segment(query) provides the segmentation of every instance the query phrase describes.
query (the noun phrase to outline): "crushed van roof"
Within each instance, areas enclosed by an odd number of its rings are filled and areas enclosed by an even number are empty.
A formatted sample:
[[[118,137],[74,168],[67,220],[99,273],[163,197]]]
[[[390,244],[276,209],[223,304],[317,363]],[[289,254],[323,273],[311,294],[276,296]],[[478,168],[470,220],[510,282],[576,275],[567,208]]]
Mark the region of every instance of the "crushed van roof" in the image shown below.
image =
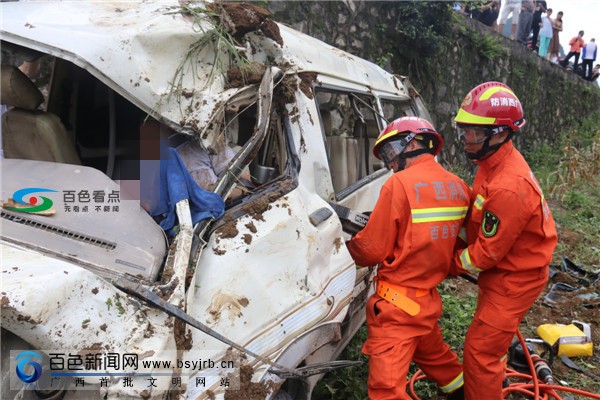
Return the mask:
[[[223,71],[213,73],[214,54],[207,48],[190,57],[195,43],[214,32],[214,22],[205,13],[198,24],[191,15],[184,15],[178,2],[162,2],[14,2],[2,4],[2,39],[68,60],[87,70],[144,111],[174,126],[186,126],[198,133],[196,127],[207,121],[216,105],[244,89],[224,89]],[[250,60],[264,61],[269,57],[289,70],[317,72],[320,77],[337,76],[376,90],[408,97],[402,85],[395,85],[392,76],[376,65],[278,23],[283,46],[259,33],[249,33],[250,41],[244,52]],[[207,77],[218,76],[210,85],[206,84]],[[177,91],[173,92],[172,82],[178,85]],[[190,110],[193,116],[183,115]]]

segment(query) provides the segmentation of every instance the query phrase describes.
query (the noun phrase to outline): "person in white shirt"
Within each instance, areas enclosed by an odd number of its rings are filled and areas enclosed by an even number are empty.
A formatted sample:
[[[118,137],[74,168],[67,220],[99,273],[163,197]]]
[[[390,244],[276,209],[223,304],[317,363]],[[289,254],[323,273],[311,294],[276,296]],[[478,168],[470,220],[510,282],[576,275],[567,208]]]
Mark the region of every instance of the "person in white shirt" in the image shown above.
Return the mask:
[[[505,25],[509,14],[512,14],[512,24],[511,39],[514,40],[515,38],[519,16],[521,9],[521,0],[506,0],[503,4],[499,21],[498,29],[497,31],[502,34]]]
[[[582,51],[582,55],[583,77],[588,80],[591,80],[592,76],[593,62],[595,61],[597,53],[597,46],[595,42],[595,38],[592,38],[584,47]],[[589,69],[589,72],[585,72]]]
[[[540,39],[540,44],[538,54],[542,57],[546,57],[548,48],[553,34],[551,15],[553,11],[551,8],[547,9],[547,10],[545,15],[542,15],[542,26],[539,33]]]

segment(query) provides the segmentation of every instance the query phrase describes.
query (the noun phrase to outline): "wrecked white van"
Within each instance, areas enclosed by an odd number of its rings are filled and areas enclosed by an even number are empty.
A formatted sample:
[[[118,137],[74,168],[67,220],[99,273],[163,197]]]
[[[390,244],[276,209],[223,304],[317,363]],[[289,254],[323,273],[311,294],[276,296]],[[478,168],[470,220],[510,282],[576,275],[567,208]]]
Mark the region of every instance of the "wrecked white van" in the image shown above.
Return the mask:
[[[1,199],[2,306],[2,398],[243,398],[308,398],[321,373],[350,364],[334,361],[364,320],[364,304],[371,288],[372,269],[357,269],[343,243],[349,238],[331,204],[363,212],[371,210],[389,173],[371,153],[372,144],[386,122],[403,115],[428,116],[419,96],[405,79],[390,74],[375,65],[273,21],[265,10],[240,3],[96,2],[2,3],[2,103],[8,107],[2,117]],[[15,67],[24,61],[41,63],[41,74],[30,79]],[[201,186],[200,197],[211,201],[199,204],[190,177]],[[172,166],[186,167],[162,175],[168,157]],[[184,196],[174,197],[170,186],[186,187]]]

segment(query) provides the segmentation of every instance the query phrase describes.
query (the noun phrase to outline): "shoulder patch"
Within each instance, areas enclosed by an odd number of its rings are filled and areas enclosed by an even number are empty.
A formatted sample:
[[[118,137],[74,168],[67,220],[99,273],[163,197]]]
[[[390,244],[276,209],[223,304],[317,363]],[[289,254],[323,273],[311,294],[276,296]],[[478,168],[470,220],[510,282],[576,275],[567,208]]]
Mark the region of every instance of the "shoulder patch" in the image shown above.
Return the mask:
[[[493,237],[497,232],[500,221],[496,215],[489,211],[485,209],[484,216],[482,222],[482,231],[483,235],[487,238]]]

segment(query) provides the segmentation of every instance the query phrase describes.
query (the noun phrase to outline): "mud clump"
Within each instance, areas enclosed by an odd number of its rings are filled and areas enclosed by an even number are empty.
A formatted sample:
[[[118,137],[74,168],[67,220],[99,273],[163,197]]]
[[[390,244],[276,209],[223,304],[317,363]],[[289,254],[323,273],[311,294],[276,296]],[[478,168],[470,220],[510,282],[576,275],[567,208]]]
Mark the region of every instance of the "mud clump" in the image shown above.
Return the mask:
[[[299,74],[301,81],[299,87],[302,92],[310,99],[314,99],[312,87],[313,83],[317,81],[317,73],[304,72]]]
[[[95,354],[101,351],[102,349],[102,343],[97,342],[95,343],[94,343],[90,346],[81,350],[79,353],[79,355]]]
[[[276,95],[273,100],[278,110],[288,116],[286,105],[295,103],[295,93],[298,89],[298,85],[295,78],[292,76],[285,76],[282,80],[281,84],[277,86],[276,91]]]
[[[282,47],[283,47],[283,40],[280,34],[280,31],[278,26],[274,21],[269,18],[267,18],[263,23],[260,28],[264,35],[274,41]]]
[[[140,397],[145,400],[149,399],[151,397],[151,393],[147,390],[145,390],[140,393]]]
[[[243,237],[244,242],[247,244],[251,244],[252,240],[252,235],[250,234],[244,234]]]
[[[252,233],[256,233],[257,231],[257,229],[253,222],[248,222],[250,223],[245,224],[245,227]]]
[[[7,307],[9,306],[10,302],[7,296],[2,296],[0,303],[0,307],[3,308]]]
[[[270,18],[271,14],[267,9],[251,4],[239,2],[231,2],[229,3],[221,2],[219,3],[208,3],[207,8],[217,14],[219,21],[226,30],[231,33],[234,38],[239,41],[245,34],[250,32],[259,31],[283,47],[283,41],[277,24]]]
[[[215,247],[212,249],[215,255],[219,255],[219,256],[224,254],[227,252],[223,249],[221,249],[217,247]]]
[[[34,320],[34,319],[30,317],[32,316],[26,315],[25,316],[20,314],[17,316],[17,320],[22,322],[26,322],[35,325],[42,323],[39,321]]]
[[[154,292],[162,299],[166,301],[168,301],[174,292],[176,288],[179,283],[179,279],[178,277],[174,277],[174,279],[170,280],[168,284],[154,287]],[[173,272],[171,269],[171,273]]]
[[[230,221],[219,227],[217,233],[221,236],[219,237],[223,239],[236,237],[239,233],[239,232],[236,226],[236,221]]]
[[[191,350],[192,346],[192,334],[191,330],[186,331],[186,323],[176,318],[175,322],[174,333],[175,338],[176,346],[178,350]]]
[[[343,243],[341,237],[340,239],[339,237],[334,240],[335,254],[339,253],[339,251]]]
[[[274,190],[263,196],[254,200],[251,202],[242,206],[243,211],[257,221],[265,221],[263,214],[271,208],[271,203],[282,197],[284,194],[289,192],[294,186],[294,185],[291,179],[285,179],[278,182],[274,185]]]
[[[243,207],[244,211],[248,214],[254,219],[260,221],[265,221],[263,216],[264,212],[268,210],[270,202],[268,197],[262,197],[248,204]]]
[[[226,400],[262,400],[266,398],[271,391],[271,389],[261,382],[252,382],[251,380],[254,373],[253,368],[248,365],[243,365],[240,369],[239,377],[235,374],[230,374],[229,378],[233,387],[237,387],[239,382],[239,390],[226,390],[224,398]]]
[[[245,86],[250,84],[259,83],[262,79],[263,74],[264,76],[265,67],[264,65],[254,61],[243,65],[230,68],[226,73],[228,82],[230,87],[237,88]]]

